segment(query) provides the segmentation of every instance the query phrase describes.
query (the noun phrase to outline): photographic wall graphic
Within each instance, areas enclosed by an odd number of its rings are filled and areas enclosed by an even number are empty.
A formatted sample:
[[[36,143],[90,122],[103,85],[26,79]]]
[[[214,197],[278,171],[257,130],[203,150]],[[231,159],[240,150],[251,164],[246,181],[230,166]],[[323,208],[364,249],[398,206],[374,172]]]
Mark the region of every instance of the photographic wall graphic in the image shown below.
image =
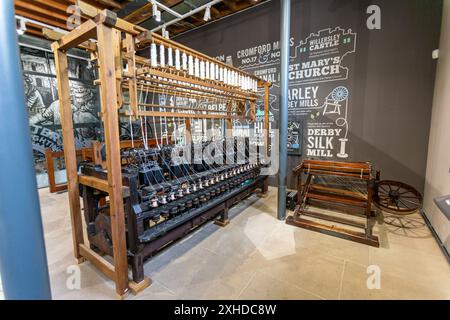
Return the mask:
[[[21,47],[21,60],[23,71],[24,88],[26,101],[26,106],[29,116],[29,122],[34,158],[36,174],[46,173],[45,158],[45,149],[50,148],[54,151],[63,151],[61,128],[61,121],[59,109],[59,101],[57,91],[57,84],[53,54],[40,50]],[[69,58],[68,62],[74,127],[75,143],[77,148],[88,146],[90,141],[98,138],[101,127],[98,115],[99,109],[99,97],[97,88],[91,84],[95,78],[93,70],[85,60]],[[64,161],[55,161],[56,170],[64,168]]]

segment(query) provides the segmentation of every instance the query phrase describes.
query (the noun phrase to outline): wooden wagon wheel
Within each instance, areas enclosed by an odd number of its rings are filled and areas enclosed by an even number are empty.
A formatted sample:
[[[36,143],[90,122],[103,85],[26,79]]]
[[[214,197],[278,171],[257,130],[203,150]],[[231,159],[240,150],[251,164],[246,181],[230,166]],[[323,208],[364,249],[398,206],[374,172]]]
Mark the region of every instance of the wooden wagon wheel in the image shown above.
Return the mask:
[[[413,213],[421,208],[423,199],[421,194],[413,187],[401,182],[389,180],[378,181],[377,188],[377,192],[375,192],[373,200],[376,205],[381,209],[396,214],[405,215]]]

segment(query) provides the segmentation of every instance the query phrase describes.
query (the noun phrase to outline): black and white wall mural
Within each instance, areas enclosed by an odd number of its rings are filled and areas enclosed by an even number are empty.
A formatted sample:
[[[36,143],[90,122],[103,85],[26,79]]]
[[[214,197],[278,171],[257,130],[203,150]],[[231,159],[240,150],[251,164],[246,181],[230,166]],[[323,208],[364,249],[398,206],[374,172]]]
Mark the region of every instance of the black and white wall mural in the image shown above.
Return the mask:
[[[52,53],[42,50],[21,47],[21,58],[26,99],[26,106],[29,116],[29,121],[38,186],[42,187],[47,184],[46,178],[45,150],[50,147],[54,152],[63,150],[61,130],[61,124],[54,59]],[[89,63],[85,60],[74,58],[68,58],[69,74],[75,138],[76,148],[89,146],[91,140],[98,138],[100,129],[99,110],[99,97],[97,88],[92,85],[94,78],[94,72]],[[64,171],[64,161],[56,161],[56,171]],[[65,180],[62,176],[60,180]]]

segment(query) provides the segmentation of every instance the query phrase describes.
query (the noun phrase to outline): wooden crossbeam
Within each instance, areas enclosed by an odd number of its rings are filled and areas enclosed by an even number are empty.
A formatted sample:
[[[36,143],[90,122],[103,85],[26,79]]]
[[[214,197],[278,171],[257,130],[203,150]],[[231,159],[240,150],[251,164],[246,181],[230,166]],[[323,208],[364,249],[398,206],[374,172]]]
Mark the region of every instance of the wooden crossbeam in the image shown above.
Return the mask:
[[[246,93],[242,91],[209,82],[204,81],[195,79],[187,78],[175,74],[171,74],[161,71],[147,67],[137,69],[137,75],[150,75],[159,77],[166,78],[178,81],[188,82],[192,84],[209,87],[215,89],[219,91],[227,92],[238,95],[238,97],[244,97],[251,100],[257,99],[258,95],[253,93]]]
[[[115,280],[115,270],[114,265],[113,265],[97,253],[84,244],[80,244],[79,246],[79,250],[82,256],[88,260],[93,264],[108,277],[113,280]]]
[[[46,28],[42,28],[42,34],[45,38],[50,40],[57,41],[61,39],[64,35],[65,34]],[[85,41],[85,42],[78,44],[77,47],[93,52],[96,51],[96,44],[90,41]]]
[[[75,47],[96,36],[96,32],[97,24],[92,20],[88,20],[67,34],[63,36],[56,42],[59,50],[64,51]]]

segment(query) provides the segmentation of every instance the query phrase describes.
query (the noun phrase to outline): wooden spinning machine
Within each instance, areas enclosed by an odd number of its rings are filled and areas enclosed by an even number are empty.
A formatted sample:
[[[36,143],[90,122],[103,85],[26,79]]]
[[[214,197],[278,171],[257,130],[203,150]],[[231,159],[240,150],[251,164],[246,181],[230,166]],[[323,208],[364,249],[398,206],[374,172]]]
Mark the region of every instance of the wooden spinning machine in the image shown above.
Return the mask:
[[[373,234],[376,213],[373,209],[372,203],[382,210],[399,215],[404,215],[416,212],[422,206],[422,196],[416,189],[404,183],[391,180],[380,180],[380,171],[374,172],[371,162],[344,162],[306,159],[292,171],[297,177],[297,204],[292,215],[287,218],[286,223],[292,225],[357,242],[373,246],[379,247],[379,238]]]
[[[202,171],[183,175],[173,173],[174,167],[159,170],[150,180],[156,180],[153,186],[128,167],[124,170],[125,161],[121,149],[119,121],[123,119],[140,123],[144,148],[138,151],[128,151],[128,155],[152,157],[148,144],[147,117],[153,119],[154,141],[158,147],[156,158],[160,157],[159,151],[164,145],[179,141],[175,129],[169,142],[168,121],[173,124],[172,128],[179,128],[182,123],[185,130],[184,144],[190,142],[191,120],[197,119],[226,122],[226,135],[231,135],[233,119],[255,121],[256,100],[260,98],[258,87],[264,91],[264,107],[265,147],[267,144],[269,83],[159,35],[118,18],[114,12],[103,10],[66,35],[60,35],[52,46],[55,57],[65,158],[73,235],[74,254],[79,263],[88,260],[106,275],[115,281],[117,294],[122,297],[130,290],[137,293],[151,283],[143,274],[143,260],[171,241],[183,235],[194,227],[220,214],[219,223],[227,224],[227,208],[258,188],[267,191],[267,178],[258,177],[259,164],[249,164],[209,168]],[[81,167],[78,174],[70,97],[67,51],[75,46],[90,51],[92,63],[98,68],[99,79],[94,82],[100,87],[102,125],[104,130],[105,160],[103,167],[94,164]],[[175,187],[177,195],[184,198],[166,208],[168,200],[165,194],[161,197],[161,191]],[[80,189],[82,193],[89,243],[85,242],[80,203]],[[149,101],[147,95],[163,97],[169,95],[176,98],[169,104],[168,100]],[[203,103],[193,108],[188,105],[178,105],[178,101],[184,101],[194,99]],[[221,103],[227,106],[225,110],[211,110],[207,103]],[[136,55],[138,50],[151,59]],[[132,280],[129,279],[129,263],[132,270]],[[173,181],[166,181],[166,175],[171,175]],[[155,227],[155,220],[158,228],[148,228],[149,223]],[[157,133],[158,123],[161,135],[158,139]],[[133,136],[133,124],[129,129]],[[131,148],[135,144],[132,135]],[[173,192],[167,195],[176,198]],[[200,192],[197,198],[193,191]]]

